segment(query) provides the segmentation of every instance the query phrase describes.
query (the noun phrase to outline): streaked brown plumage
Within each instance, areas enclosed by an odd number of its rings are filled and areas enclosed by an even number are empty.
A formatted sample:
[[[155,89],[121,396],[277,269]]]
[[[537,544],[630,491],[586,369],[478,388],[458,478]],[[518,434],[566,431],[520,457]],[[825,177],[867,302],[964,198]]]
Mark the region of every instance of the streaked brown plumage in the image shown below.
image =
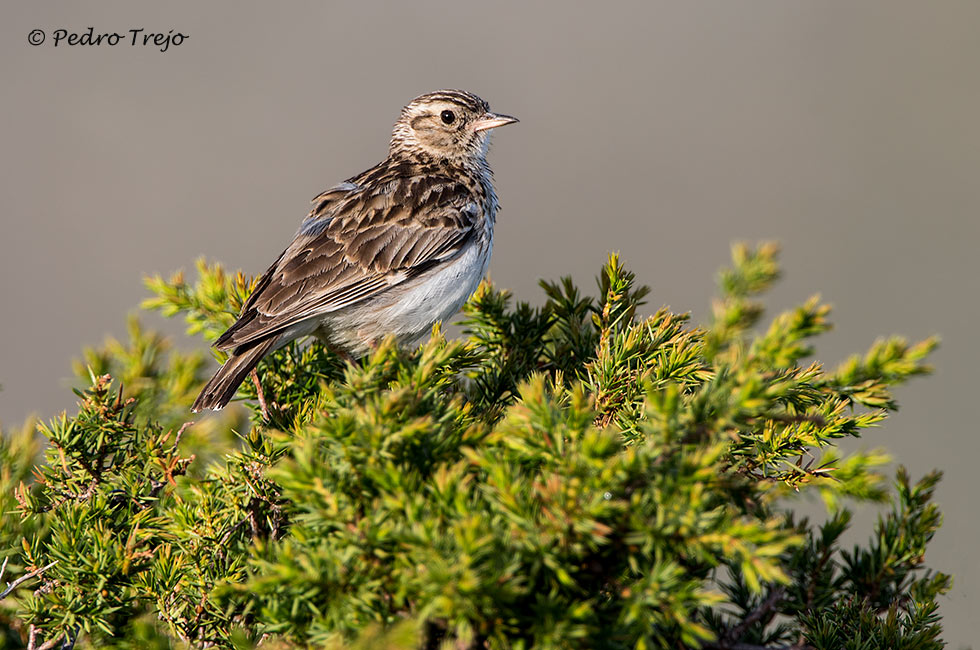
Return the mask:
[[[388,157],[378,165],[320,194],[290,245],[258,281],[239,318],[214,344],[232,355],[205,387],[192,407],[194,411],[223,408],[234,395],[239,385],[266,353],[297,338],[315,334],[339,351],[356,356],[363,354],[381,338],[390,334],[405,344],[416,340],[428,332],[433,323],[453,315],[482,279],[489,261],[497,203],[486,158],[489,130],[518,120],[491,112],[483,99],[462,91],[443,90],[418,97],[404,108],[393,130]]]

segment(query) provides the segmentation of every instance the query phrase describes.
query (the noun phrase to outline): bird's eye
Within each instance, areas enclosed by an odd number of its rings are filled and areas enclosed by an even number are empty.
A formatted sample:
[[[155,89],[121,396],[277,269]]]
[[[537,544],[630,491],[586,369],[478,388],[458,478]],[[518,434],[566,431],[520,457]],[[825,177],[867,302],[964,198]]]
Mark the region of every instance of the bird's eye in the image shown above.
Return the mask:
[[[456,115],[450,110],[443,110],[440,116],[442,121],[446,124],[451,124],[454,122]]]

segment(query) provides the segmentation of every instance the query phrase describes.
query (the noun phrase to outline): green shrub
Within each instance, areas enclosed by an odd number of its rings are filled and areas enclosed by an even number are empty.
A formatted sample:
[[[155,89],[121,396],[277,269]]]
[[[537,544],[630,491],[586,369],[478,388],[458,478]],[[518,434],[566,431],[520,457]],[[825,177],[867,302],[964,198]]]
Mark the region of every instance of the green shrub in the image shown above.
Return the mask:
[[[250,382],[241,387],[242,406],[192,420],[188,409],[207,371],[203,355],[172,352],[166,340],[131,321],[128,341],[85,352],[78,413],[36,427],[48,442],[44,453],[31,425],[0,442],[3,555],[7,581],[21,580],[0,604],[1,647],[167,648],[171,647],[500,648],[930,649],[943,647],[936,603],[951,579],[923,567],[924,548],[941,523],[931,499],[938,473],[914,482],[900,469],[892,492],[879,472],[888,459],[881,451],[842,455],[836,442],[858,436],[896,409],[891,387],[928,370],[924,360],[937,341],[884,340],[832,371],[811,360],[811,338],[829,329],[828,307],[813,299],[754,332],[763,314],[757,298],[778,276],[775,246],[735,247],[733,268],[722,273],[711,324],[699,328],[664,308],[644,319],[637,312],[647,292],[613,255],[601,272],[597,297],[584,296],[569,280],[543,284],[544,306],[513,305],[507,293],[484,283],[465,307],[466,338],[448,342],[437,329],[429,343],[410,351],[386,342],[358,364],[348,364],[317,344],[286,346],[258,367],[270,419],[264,422]],[[152,277],[146,307],[186,318],[190,330],[212,340],[232,322],[252,286],[246,278],[200,263],[197,283]],[[891,502],[865,545],[844,551],[839,540],[851,522],[847,501]],[[792,508],[805,493],[823,497],[832,516],[823,524],[793,517]]]

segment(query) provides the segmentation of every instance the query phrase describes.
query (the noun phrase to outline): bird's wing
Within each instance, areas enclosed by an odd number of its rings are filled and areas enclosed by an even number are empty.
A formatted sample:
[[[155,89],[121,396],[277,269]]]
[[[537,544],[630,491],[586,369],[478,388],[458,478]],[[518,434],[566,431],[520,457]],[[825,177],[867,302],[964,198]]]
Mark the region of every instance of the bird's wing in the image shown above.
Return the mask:
[[[335,311],[374,296],[457,255],[477,229],[483,214],[465,184],[444,177],[410,176],[371,185],[371,189],[348,183],[320,195],[314,200],[315,206],[290,245],[260,279],[237,320],[214,344],[220,349],[229,349],[264,339],[308,318]]]

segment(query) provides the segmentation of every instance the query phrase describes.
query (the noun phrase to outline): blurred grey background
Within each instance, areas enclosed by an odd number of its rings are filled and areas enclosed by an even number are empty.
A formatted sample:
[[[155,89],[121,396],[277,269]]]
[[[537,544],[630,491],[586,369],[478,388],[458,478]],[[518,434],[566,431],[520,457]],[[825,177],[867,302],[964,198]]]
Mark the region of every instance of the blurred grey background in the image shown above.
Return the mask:
[[[0,346],[0,422],[13,428],[31,413],[49,416],[72,405],[70,360],[86,345],[125,334],[124,317],[144,297],[143,274],[187,268],[202,254],[253,274],[262,271],[288,242],[315,193],[381,160],[399,107],[418,94],[442,87],[468,88],[523,123],[497,132],[491,158],[502,203],[491,275],[522,299],[542,300],[535,281],[570,273],[587,289],[609,250],[617,250],[653,291],[650,308],[664,304],[706,320],[716,269],[726,262],[731,241],[777,238],[784,246],[785,279],[768,299],[772,309],[789,308],[817,291],[834,304],[836,330],[824,338],[817,357],[832,364],[884,334],[943,335],[934,376],[901,391],[902,412],[858,444],[886,447],[917,476],[937,466],[947,473],[938,495],[947,520],[928,557],[932,566],[955,574],[955,589],[942,602],[951,648],[973,641],[980,583],[975,458],[980,447],[971,407],[980,359],[976,334],[980,188],[980,2],[951,1],[558,2],[264,3],[223,1],[154,3],[120,1],[3,3],[0,45],[3,94],[0,271],[3,337]],[[51,46],[54,29],[86,30],[182,32],[190,37],[176,48]],[[176,333],[181,325],[147,316],[149,324]],[[33,28],[48,32],[40,47],[27,42]]]

